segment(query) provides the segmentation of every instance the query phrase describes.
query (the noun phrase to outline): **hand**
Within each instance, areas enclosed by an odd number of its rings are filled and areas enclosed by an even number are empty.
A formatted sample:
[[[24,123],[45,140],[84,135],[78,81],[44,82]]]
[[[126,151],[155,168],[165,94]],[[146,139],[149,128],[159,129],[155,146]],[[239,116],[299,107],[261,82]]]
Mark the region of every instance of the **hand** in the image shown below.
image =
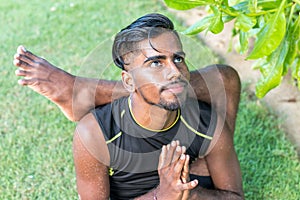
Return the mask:
[[[189,156],[184,154],[186,149],[183,145],[182,148],[179,144],[179,141],[173,141],[172,143],[167,145],[168,146],[163,146],[162,151],[160,155],[158,167],[158,171],[160,179],[160,184],[157,190],[157,197],[160,199],[172,199],[172,200],[176,199],[180,200],[184,197],[185,199],[188,198],[188,191],[196,187],[198,183],[197,180],[191,181],[188,180],[189,174],[189,167],[188,169],[189,161]]]
[[[182,183],[188,183],[190,181],[189,174],[189,162],[190,158],[189,155],[186,155],[186,157],[182,172],[181,173],[181,177]],[[183,200],[188,200],[189,198],[190,190],[186,190],[183,192],[182,199]]]

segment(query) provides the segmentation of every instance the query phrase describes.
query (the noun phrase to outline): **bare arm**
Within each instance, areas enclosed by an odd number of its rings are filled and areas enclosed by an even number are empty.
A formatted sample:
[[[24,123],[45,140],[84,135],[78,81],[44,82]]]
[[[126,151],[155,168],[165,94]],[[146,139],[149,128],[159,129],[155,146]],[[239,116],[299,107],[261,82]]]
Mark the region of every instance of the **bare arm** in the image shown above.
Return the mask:
[[[75,77],[74,85],[72,87],[72,100],[71,105],[73,106],[67,110],[71,110],[70,115],[67,116],[70,120],[75,121],[79,120],[89,112],[89,111],[97,106],[102,105],[109,103],[115,99],[119,98],[123,96],[130,95],[124,88],[121,82],[117,81],[102,80],[87,78],[79,77]]]
[[[232,133],[234,132],[236,116],[240,99],[241,86],[239,76],[235,69],[229,66],[216,64],[218,65],[213,65],[191,72],[191,80],[190,82],[198,99],[211,104],[216,111],[220,117],[222,117],[227,121],[228,127]]]
[[[233,139],[235,126],[236,115],[238,110],[238,106],[240,98],[240,82],[239,77],[235,70],[226,66],[219,66],[216,68],[213,66],[207,68],[206,74],[203,76],[206,81],[207,88],[214,87],[214,89],[209,91],[210,95],[203,95],[206,96],[210,96],[210,100],[205,100],[210,103],[216,109],[218,117],[217,125],[214,138],[207,155],[205,158],[209,172],[213,180],[216,190],[209,190],[199,187],[191,191],[190,195],[190,199],[217,199],[215,200],[224,199],[243,199],[244,197],[242,185],[242,177],[238,159],[234,147]],[[219,70],[221,73],[211,73],[215,70]],[[205,88],[201,90],[205,92]]]
[[[89,114],[83,118],[78,124],[74,133],[73,148],[74,161],[76,174],[76,178],[78,194],[81,200],[91,200],[98,199],[100,200],[109,199],[110,193],[109,187],[110,189],[108,170],[109,157],[108,150],[105,143],[104,138],[100,131],[101,131],[96,121],[92,115]]]
[[[57,105],[62,111],[66,117],[72,121],[78,121],[84,116],[93,108],[98,105],[102,105],[108,103],[117,98],[128,95],[128,93],[124,88],[120,81],[115,81],[101,80],[79,77],[73,75],[68,73],[63,70],[58,68],[44,59],[34,54],[27,50],[22,46],[18,46],[17,52],[14,56],[14,64],[17,68],[15,75],[25,77],[17,82],[21,85],[27,86],[36,92],[44,96]],[[226,90],[226,94],[231,93],[235,94],[239,92],[239,88],[236,88],[236,78],[232,79],[231,76],[236,77],[234,70],[230,67],[219,65],[214,65],[191,72],[191,84],[198,99],[218,106],[217,112],[225,112],[223,103],[226,98],[224,94],[224,89]],[[228,116],[234,121],[235,116]],[[228,99],[228,100],[236,101],[237,98]],[[232,111],[238,108],[233,106],[231,109]],[[226,113],[230,115],[231,111]]]
[[[209,172],[212,178],[215,188],[214,190],[210,190],[199,187],[191,191],[190,199],[217,200],[223,199],[226,200],[240,200],[244,198],[242,186],[242,179],[241,172],[238,160],[234,149],[233,142],[233,138],[231,133],[226,132],[226,128],[223,128],[223,132],[218,139],[217,143],[211,151],[205,158],[207,163]]]

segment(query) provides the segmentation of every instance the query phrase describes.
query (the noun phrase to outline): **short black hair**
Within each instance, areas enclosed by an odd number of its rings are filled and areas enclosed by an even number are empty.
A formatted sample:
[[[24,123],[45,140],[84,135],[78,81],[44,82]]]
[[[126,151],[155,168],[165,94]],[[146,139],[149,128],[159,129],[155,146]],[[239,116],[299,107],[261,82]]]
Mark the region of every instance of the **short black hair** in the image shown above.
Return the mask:
[[[121,30],[116,36],[112,48],[112,55],[114,63],[120,68],[124,71],[124,65],[126,65],[123,56],[132,51],[137,50],[136,47],[137,43],[145,39],[149,38],[154,37],[163,33],[163,31],[173,31],[179,39],[178,33],[174,29],[173,22],[167,17],[161,14],[156,13],[152,13],[143,16],[139,18],[126,27]],[[151,37],[149,36],[151,31]]]

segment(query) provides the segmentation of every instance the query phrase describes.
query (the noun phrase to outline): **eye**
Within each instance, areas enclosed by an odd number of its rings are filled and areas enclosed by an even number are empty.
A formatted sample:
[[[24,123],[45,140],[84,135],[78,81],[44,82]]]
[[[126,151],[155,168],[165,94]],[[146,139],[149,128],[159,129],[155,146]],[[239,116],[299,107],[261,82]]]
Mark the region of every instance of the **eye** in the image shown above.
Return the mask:
[[[150,67],[157,68],[157,67],[161,67],[162,65],[162,64],[159,60],[155,60],[150,63]]]
[[[184,57],[176,56],[174,59],[174,63],[182,63],[184,59],[182,58]]]

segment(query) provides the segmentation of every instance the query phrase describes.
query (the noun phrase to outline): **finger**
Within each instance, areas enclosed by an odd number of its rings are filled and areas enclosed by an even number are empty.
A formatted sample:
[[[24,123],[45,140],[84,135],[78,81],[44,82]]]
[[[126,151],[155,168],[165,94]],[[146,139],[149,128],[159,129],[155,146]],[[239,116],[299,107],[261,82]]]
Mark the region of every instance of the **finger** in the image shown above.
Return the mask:
[[[182,152],[182,147],[178,146],[177,146],[173,155],[172,162],[173,163],[177,161],[178,161],[178,160],[183,153]]]
[[[192,181],[190,181],[190,182],[179,185],[179,188],[181,191],[194,189],[198,184],[198,180],[196,179]]]
[[[182,199],[180,200],[188,200],[189,199],[189,195],[190,191],[189,190],[185,190],[183,193]]]
[[[189,180],[189,162],[190,158],[189,155],[186,155],[186,157],[183,168],[181,175],[181,179],[183,183],[187,183]]]
[[[167,152],[166,156],[165,161],[166,166],[171,164],[172,162],[173,156],[178,143],[177,141],[172,141],[170,145],[169,143],[167,146]]]
[[[176,140],[172,141],[169,145],[168,143],[167,147],[168,152],[172,146],[179,146],[180,144],[179,140]]]
[[[182,148],[182,154],[185,154],[186,152],[186,147],[184,146],[180,147]]]
[[[185,154],[181,154],[180,158],[176,163],[174,167],[175,177],[175,178],[179,178],[177,179],[181,178],[181,172],[182,172],[186,157],[186,156]]]
[[[173,156],[172,163],[173,163],[179,159],[181,155],[181,154],[185,154],[186,150],[186,147],[185,146],[181,146],[180,148],[179,143],[180,145],[179,141],[177,141],[177,145],[178,145],[175,150],[175,154]]]
[[[189,173],[189,166],[190,156],[188,155],[186,155],[186,157],[184,165],[184,171],[188,173]]]
[[[162,150],[159,157],[158,170],[163,168],[165,165],[166,154],[167,148],[165,145],[163,145]]]

